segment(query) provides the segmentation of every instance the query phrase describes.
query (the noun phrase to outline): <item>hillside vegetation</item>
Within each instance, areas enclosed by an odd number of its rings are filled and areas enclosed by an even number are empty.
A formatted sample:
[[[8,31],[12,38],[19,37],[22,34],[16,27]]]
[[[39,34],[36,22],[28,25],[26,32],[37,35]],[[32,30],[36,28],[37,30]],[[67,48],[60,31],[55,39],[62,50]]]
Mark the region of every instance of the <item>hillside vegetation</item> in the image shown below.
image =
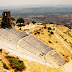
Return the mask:
[[[58,52],[63,59],[67,62],[69,61],[71,57],[72,45],[72,34],[71,36],[72,32],[72,29],[70,29],[67,27],[60,25],[56,25],[46,24],[42,29],[42,27],[39,29],[37,29],[42,25],[38,25],[38,26],[34,28],[37,28],[35,31],[32,31],[32,35],[43,42],[51,47]]]
[[[24,26],[20,27],[16,26],[15,26],[17,30],[18,30],[25,32],[30,33],[35,37],[44,43],[51,47],[58,52],[58,53],[65,61],[66,62],[70,61],[72,54],[71,56],[72,48],[72,29],[70,29],[67,27],[61,25],[51,24],[46,24],[38,23],[32,24],[31,22],[31,24]],[[21,27],[21,30],[20,29]]]
[[[0,65],[3,66],[1,65],[2,64],[4,63],[5,67],[7,67],[7,69],[12,72],[63,72],[62,70],[60,70],[60,68],[53,68],[53,67],[50,67],[36,62],[29,61],[21,58],[22,58],[16,57],[10,54],[10,53],[6,53],[3,49],[2,53],[0,52],[0,57],[2,59],[2,62],[0,61]],[[19,66],[19,63],[23,62],[25,64],[25,68],[21,66]],[[16,69],[18,69],[18,67],[15,66],[19,66],[19,68],[21,67],[21,68],[24,68],[23,71],[18,71]],[[4,71],[3,67],[0,67],[1,70],[2,70],[2,72],[6,72]],[[19,63],[17,63],[19,61]],[[11,68],[14,67],[14,68]],[[21,64],[20,64],[21,65]]]

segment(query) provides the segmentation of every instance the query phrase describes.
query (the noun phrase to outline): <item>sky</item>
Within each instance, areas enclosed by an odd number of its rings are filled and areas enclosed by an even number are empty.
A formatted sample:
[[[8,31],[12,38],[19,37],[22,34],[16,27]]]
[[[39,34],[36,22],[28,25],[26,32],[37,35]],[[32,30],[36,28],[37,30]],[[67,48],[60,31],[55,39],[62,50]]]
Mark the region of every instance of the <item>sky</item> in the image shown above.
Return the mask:
[[[72,4],[72,0],[0,0],[0,6],[16,6],[29,5],[38,5],[36,4],[41,5],[59,5],[57,4],[62,5],[60,4],[65,5],[71,5]]]

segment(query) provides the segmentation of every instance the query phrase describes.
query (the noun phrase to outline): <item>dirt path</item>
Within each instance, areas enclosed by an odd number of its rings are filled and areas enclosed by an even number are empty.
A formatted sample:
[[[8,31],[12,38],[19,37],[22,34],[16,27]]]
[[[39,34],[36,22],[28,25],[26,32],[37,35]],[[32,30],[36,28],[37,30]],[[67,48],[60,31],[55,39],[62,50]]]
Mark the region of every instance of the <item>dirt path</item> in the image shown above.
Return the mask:
[[[72,53],[72,52],[69,45],[65,43],[63,39],[55,32],[54,33],[54,34],[65,46],[68,50]]]

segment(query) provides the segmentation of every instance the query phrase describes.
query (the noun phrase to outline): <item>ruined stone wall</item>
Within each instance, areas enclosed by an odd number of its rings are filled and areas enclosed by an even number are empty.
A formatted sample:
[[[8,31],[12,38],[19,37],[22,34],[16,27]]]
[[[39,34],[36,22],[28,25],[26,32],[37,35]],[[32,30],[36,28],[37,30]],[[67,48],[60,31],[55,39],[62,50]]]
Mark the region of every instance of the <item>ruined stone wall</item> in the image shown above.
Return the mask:
[[[11,16],[10,11],[5,11],[7,12],[3,12],[2,16],[3,14],[2,19],[6,22],[7,22],[8,25],[11,25]]]

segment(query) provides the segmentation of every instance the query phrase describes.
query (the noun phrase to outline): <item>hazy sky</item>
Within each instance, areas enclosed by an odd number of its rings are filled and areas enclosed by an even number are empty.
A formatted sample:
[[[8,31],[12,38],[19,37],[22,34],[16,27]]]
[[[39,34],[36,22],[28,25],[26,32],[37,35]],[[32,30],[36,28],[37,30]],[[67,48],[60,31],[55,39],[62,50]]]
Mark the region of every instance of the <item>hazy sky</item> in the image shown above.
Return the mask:
[[[70,5],[72,4],[72,0],[0,0],[0,6],[11,6],[15,5],[13,6],[17,5],[16,6],[29,5],[37,4],[44,5],[51,5],[64,4],[69,4],[67,5],[71,4]]]

